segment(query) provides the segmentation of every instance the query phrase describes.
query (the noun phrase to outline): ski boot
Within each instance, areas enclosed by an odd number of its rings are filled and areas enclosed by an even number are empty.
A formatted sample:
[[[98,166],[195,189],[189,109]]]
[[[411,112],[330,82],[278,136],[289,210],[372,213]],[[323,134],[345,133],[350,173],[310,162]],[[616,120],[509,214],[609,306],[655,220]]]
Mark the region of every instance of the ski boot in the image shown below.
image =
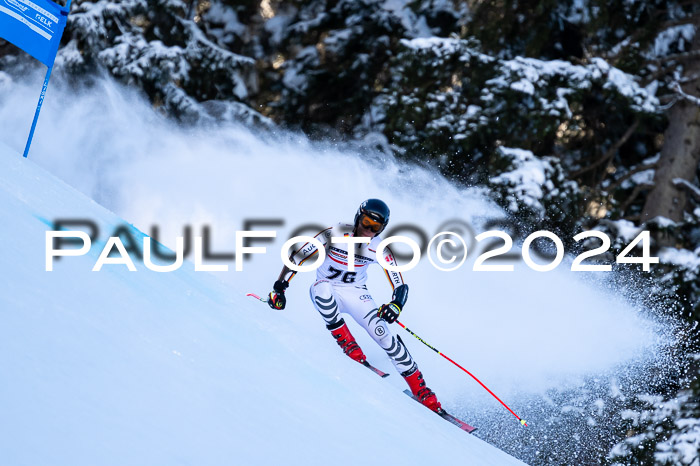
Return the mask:
[[[347,355],[352,359],[362,364],[366,362],[366,357],[352,335],[347,325],[343,322],[341,326],[335,329],[331,330],[331,334],[336,340],[338,344],[344,352]]]
[[[416,365],[414,367],[406,371],[401,374],[404,378],[414,396],[424,405],[435,412],[440,413],[443,411],[440,403],[437,399],[435,393],[430,390],[426,385],[422,374],[418,369]]]

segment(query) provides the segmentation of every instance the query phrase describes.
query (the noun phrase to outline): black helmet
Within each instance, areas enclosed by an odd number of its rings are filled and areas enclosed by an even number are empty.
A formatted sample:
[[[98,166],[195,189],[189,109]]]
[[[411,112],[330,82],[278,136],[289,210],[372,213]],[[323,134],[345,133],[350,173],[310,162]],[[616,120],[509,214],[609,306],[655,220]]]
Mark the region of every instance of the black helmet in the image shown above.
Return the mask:
[[[381,229],[376,234],[381,233],[386,227],[389,221],[390,211],[386,203],[378,199],[366,199],[359,207],[355,216],[354,223],[355,228],[357,228],[359,220],[363,214],[372,219],[382,224]]]

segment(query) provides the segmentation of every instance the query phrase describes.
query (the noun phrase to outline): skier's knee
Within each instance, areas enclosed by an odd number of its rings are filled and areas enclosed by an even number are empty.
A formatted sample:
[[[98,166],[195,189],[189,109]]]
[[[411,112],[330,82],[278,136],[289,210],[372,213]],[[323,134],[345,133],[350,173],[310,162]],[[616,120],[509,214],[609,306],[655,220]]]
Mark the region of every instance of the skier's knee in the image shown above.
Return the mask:
[[[380,321],[374,328],[372,332],[375,340],[384,350],[388,349],[392,343],[392,334],[389,330],[388,327],[384,321]]]
[[[333,297],[333,290],[332,286],[329,281],[325,280],[319,280],[311,286],[310,292],[312,299],[320,298],[324,301],[328,301],[329,299]]]

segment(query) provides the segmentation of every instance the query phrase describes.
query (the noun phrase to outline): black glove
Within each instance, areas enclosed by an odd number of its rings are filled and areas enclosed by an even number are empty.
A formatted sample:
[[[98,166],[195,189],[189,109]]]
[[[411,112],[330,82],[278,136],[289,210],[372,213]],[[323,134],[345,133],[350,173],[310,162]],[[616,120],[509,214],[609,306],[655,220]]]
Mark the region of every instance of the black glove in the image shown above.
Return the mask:
[[[269,293],[267,304],[273,309],[277,310],[281,310],[285,308],[286,304],[286,298],[284,294],[289,285],[288,281],[281,280],[277,280],[273,286],[273,291]]]
[[[400,313],[406,302],[408,295],[408,285],[402,284],[395,288],[392,296],[392,300],[390,303],[382,305],[378,310],[378,317],[382,318],[389,323],[393,323],[397,320]]]
[[[393,301],[387,304],[383,304],[378,310],[378,316],[386,321],[386,322],[391,323],[395,322],[398,318],[401,311],[400,306]]]

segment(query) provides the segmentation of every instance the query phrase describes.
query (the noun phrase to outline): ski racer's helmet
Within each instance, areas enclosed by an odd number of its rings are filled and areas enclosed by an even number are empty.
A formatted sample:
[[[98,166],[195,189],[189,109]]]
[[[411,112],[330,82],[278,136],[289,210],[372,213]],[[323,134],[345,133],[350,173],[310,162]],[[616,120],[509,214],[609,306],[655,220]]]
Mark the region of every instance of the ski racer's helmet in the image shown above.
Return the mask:
[[[390,211],[386,203],[378,199],[366,199],[359,207],[355,216],[354,223],[355,229],[365,216],[366,217],[380,224],[376,232],[373,228],[372,231],[376,234],[381,233],[386,227],[389,221]]]

